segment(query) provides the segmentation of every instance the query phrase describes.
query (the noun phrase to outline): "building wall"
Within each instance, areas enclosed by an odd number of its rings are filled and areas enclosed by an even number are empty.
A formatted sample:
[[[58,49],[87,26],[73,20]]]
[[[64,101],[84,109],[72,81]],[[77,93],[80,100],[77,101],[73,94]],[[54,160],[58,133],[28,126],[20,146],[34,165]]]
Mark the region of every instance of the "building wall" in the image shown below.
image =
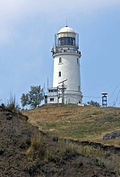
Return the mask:
[[[64,97],[64,104],[71,104],[69,103],[76,104],[81,103],[81,94],[80,93],[78,94],[74,93],[76,94],[66,94],[65,92]],[[48,105],[50,103],[62,103],[62,95],[61,93],[59,99],[58,100],[58,95],[54,95],[48,94],[47,101]]]
[[[57,55],[54,58],[54,65],[53,82],[53,87],[62,86],[59,83],[67,79],[68,80],[64,83],[65,85],[65,86],[64,101],[65,104],[72,103],[76,104],[80,102],[82,102],[82,98],[80,84],[80,60],[79,55],[74,54],[74,53],[67,54],[63,53],[65,54]],[[59,104],[60,103],[62,103],[62,94],[60,94]],[[59,72],[61,72],[61,77],[59,76]],[[58,58],[61,58],[61,64],[59,61],[60,59]]]
[[[53,103],[58,103],[58,96],[56,95],[48,95],[47,100],[47,102],[48,104]],[[51,102],[51,97],[53,99],[54,98],[53,102],[52,100]]]
[[[76,104],[81,103],[81,98],[82,100],[81,96],[81,93],[77,94],[76,93],[72,94],[74,93],[70,94],[66,94],[65,92],[64,99],[64,103],[67,104],[71,104],[69,103]],[[62,94],[59,100],[59,103],[62,103]]]
[[[66,89],[67,87],[66,92],[68,91],[71,92],[69,91],[73,92],[72,91],[80,92],[80,60],[78,56],[73,54],[74,55],[70,54],[71,55],[67,54],[63,54],[63,55],[56,56],[54,59],[54,66],[53,87],[57,87],[59,84],[59,82],[63,82],[62,81],[67,79],[67,81],[65,83]],[[59,58],[61,57],[62,62],[60,64],[59,62]],[[61,77],[59,77],[59,72],[61,72]]]

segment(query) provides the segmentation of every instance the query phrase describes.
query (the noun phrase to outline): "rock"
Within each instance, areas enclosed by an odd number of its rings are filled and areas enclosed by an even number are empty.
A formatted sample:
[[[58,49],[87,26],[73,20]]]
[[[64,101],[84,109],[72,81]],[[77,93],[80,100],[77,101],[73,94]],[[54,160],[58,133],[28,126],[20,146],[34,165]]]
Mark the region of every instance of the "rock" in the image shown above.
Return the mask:
[[[120,131],[115,132],[109,133],[104,136],[103,135],[103,140],[107,140],[111,139],[120,138]]]

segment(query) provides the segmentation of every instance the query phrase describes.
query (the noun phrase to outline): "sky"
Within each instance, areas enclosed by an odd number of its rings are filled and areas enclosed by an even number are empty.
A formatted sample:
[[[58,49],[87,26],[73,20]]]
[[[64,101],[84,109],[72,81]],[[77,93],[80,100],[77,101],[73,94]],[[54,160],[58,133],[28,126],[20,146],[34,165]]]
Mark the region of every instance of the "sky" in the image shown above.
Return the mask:
[[[108,106],[120,106],[120,0],[63,0],[59,1],[53,0],[0,0],[0,82],[0,103],[7,103],[11,94],[15,96],[19,105],[22,93],[26,93],[30,90],[30,86],[40,85],[47,89],[47,85],[52,88],[53,70],[53,60],[51,50],[54,43],[54,34],[67,24],[68,26],[73,28],[75,32],[79,33],[80,39],[80,50],[82,53],[80,64],[81,82],[81,89],[83,96],[83,103],[86,103],[91,100],[98,101],[101,105],[101,92],[108,92]],[[49,84],[47,84],[47,80],[49,80]]]

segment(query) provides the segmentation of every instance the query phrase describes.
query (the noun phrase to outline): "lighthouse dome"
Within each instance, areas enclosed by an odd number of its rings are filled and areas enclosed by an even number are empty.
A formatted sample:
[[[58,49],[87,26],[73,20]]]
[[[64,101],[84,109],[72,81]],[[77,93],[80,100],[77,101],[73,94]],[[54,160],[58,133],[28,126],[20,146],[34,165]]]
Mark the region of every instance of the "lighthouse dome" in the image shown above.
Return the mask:
[[[58,31],[58,35],[60,33],[67,33],[65,32],[70,33],[75,33],[73,29],[67,26],[66,26],[62,28]]]
[[[58,38],[65,37],[71,37],[75,38],[76,36],[76,34],[73,29],[67,26],[64,27],[59,30],[57,36],[58,34]]]

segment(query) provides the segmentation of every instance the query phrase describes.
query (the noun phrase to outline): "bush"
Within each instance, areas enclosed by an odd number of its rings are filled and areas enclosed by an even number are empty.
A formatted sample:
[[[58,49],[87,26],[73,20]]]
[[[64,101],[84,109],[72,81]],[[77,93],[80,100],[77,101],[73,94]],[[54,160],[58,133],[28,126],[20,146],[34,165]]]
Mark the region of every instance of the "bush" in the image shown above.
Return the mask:
[[[18,105],[16,104],[16,100],[15,96],[10,96],[10,97],[6,105],[3,103],[2,103],[0,107],[3,109],[1,110],[6,110],[14,112],[18,112],[20,109]]]
[[[4,110],[6,109],[6,106],[2,103],[0,106],[1,109]]]
[[[14,112],[18,111],[20,109],[16,102],[16,100],[15,96],[10,96],[10,98],[7,104],[6,109],[7,109]]]
[[[87,102],[88,105],[93,106],[100,107],[100,104],[97,102],[91,100],[90,102]]]

